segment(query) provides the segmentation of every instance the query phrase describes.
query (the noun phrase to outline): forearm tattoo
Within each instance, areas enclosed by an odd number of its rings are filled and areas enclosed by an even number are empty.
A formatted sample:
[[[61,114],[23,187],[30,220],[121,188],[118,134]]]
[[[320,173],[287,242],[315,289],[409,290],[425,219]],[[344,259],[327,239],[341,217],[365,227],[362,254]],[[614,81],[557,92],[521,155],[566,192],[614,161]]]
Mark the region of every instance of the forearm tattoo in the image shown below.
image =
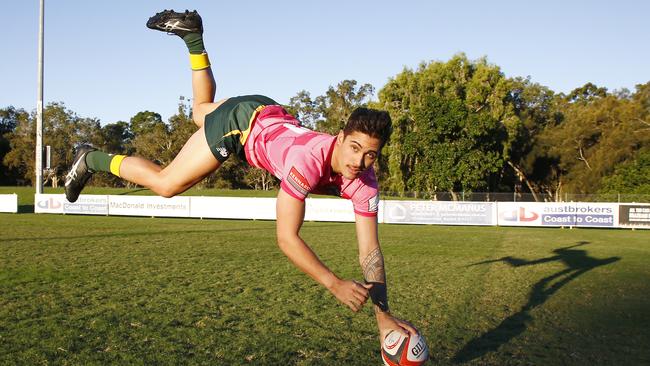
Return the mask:
[[[362,269],[366,283],[370,283],[374,286],[369,290],[371,299],[376,306],[382,311],[388,311],[387,291],[383,256],[379,247],[378,247],[367,256],[362,263]]]

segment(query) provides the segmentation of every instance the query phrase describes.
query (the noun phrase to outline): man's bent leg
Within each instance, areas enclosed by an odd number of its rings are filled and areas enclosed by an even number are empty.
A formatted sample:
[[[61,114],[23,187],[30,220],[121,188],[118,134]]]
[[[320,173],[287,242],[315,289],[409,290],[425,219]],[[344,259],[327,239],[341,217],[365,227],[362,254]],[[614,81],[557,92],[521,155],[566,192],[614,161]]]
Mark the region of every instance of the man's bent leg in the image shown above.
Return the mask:
[[[216,90],[216,85],[210,65],[210,62],[203,41],[203,26],[201,16],[195,11],[175,12],[172,10],[166,10],[152,16],[147,23],[148,28],[176,35],[184,41],[189,51],[190,65],[192,70],[193,110],[193,120],[198,127],[203,127],[205,116],[216,109],[220,103],[214,103],[214,99]]]
[[[137,157],[126,157],[121,163],[119,170],[119,175],[126,180],[148,188],[164,197],[170,197],[182,193],[219,168],[220,164],[211,151],[207,143],[203,128],[199,128],[186,143],[179,153],[167,167],[163,168],[145,159]]]
[[[213,111],[226,100],[225,99],[214,103],[214,99],[216,91],[216,83],[210,66],[206,69],[200,70],[192,70],[192,77],[193,102],[192,113],[192,117],[195,123],[199,127],[203,127],[205,118],[205,116]]]

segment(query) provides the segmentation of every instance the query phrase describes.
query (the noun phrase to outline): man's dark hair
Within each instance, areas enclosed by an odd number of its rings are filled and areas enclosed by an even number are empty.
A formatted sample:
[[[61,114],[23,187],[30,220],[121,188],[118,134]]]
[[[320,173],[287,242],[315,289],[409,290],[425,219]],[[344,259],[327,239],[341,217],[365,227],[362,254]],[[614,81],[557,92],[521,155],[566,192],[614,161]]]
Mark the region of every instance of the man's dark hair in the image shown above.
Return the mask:
[[[345,136],[346,136],[353,132],[360,132],[380,140],[380,150],[384,146],[389,139],[392,132],[392,123],[389,112],[361,107],[359,107],[352,112],[343,131]]]

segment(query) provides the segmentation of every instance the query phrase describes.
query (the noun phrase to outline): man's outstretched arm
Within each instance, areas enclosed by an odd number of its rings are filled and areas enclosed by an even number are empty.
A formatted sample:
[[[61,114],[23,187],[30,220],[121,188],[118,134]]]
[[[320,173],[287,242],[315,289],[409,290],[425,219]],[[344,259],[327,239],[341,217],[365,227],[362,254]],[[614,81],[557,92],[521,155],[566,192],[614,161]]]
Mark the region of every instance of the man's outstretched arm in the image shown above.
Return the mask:
[[[368,298],[368,289],[371,285],[364,285],[354,281],[339,279],[328,267],[323,264],[312,250],[302,239],[299,235],[299,231],[304,219],[305,203],[280,190],[278,194],[276,207],[277,223],[277,238],[279,247],[290,260],[301,270],[328,289],[337,299],[355,312],[361,309]]]
[[[373,302],[381,340],[392,330],[396,330],[405,333],[417,333],[416,329],[406,322],[392,316],[389,310],[386,281],[386,275],[383,255],[378,241],[377,224],[377,217],[368,217],[356,214],[356,226],[357,238],[359,246],[359,259],[365,280],[368,284],[372,284],[370,291],[370,296]]]

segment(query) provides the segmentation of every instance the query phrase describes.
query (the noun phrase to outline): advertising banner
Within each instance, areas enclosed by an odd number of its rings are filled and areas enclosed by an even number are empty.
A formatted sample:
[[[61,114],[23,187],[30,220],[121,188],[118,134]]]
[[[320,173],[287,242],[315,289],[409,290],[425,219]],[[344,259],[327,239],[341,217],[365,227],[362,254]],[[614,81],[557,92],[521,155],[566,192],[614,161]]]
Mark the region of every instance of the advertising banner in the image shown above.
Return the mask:
[[[1,194],[0,197],[0,212],[17,213],[18,205],[18,199],[16,194]]]
[[[395,201],[389,200],[384,202],[383,213],[383,222],[390,223],[427,224],[454,225],[496,225],[496,204],[491,202],[453,202],[431,201]]]
[[[620,227],[631,228],[641,228],[650,229],[650,204],[619,204],[619,223]]]
[[[574,203],[575,221],[575,226],[580,227],[618,227],[618,203],[593,203],[577,202]]]
[[[56,213],[60,214],[64,213],[63,208],[64,202],[68,202],[63,194],[35,194],[34,209],[34,213]]]
[[[108,195],[80,195],[77,201],[73,203],[68,202],[62,194],[61,197],[63,204],[63,213],[68,214],[104,215],[108,215],[109,212],[108,207]]]
[[[355,216],[353,206],[351,201],[346,199],[311,198],[310,198],[306,198],[305,221],[319,221],[342,222],[355,222]]]
[[[544,215],[545,209],[548,205],[547,203],[527,202],[498,202],[497,206],[498,216],[498,226],[568,226],[570,223],[561,222],[552,218],[545,218]],[[544,223],[543,219],[547,219]]]
[[[179,196],[179,197],[166,198],[158,196],[124,196],[110,195],[108,205],[109,215],[139,216],[158,217],[189,217],[190,209],[190,197]]]
[[[276,198],[253,198],[231,197],[191,197],[191,208],[189,216],[197,218],[212,218],[235,219],[245,219],[276,220]]]
[[[561,227],[565,226],[574,227],[615,227],[618,220],[617,204],[613,203],[575,203],[549,202],[545,203],[531,202],[498,202],[498,225],[503,226],[540,226]]]

